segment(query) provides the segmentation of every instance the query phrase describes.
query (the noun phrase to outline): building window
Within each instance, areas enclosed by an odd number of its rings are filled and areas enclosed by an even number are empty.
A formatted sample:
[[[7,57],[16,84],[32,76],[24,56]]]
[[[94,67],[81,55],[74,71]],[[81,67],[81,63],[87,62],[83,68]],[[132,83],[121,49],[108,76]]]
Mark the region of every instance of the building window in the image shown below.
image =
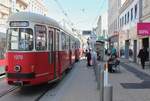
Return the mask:
[[[122,17],[122,27],[124,24],[124,17]]]
[[[129,19],[130,15],[128,11],[127,16],[127,23],[129,23]]]
[[[127,15],[125,13],[125,25],[127,21]]]
[[[137,3],[135,6],[135,19],[137,16]]]
[[[122,19],[120,17],[120,27],[122,27]]]
[[[133,19],[133,7],[131,10],[131,22]]]

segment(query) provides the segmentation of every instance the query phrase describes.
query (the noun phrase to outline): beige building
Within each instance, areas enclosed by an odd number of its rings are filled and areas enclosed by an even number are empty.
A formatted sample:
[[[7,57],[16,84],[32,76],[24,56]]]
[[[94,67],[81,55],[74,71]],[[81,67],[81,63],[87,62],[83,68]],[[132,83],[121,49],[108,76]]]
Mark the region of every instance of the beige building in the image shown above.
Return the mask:
[[[121,4],[120,5],[121,1],[119,0],[109,0],[108,3],[108,34],[110,46],[112,46],[116,48],[118,52],[119,48],[119,47],[118,38],[119,40],[118,33],[119,19],[119,8]]]
[[[0,30],[5,27],[6,21],[10,13],[10,8],[11,6],[9,0],[0,0],[0,27],[1,29]]]
[[[6,31],[6,27],[5,29],[6,25],[6,21],[7,19],[10,15],[10,14],[21,11],[28,11],[44,15],[46,16],[48,13],[48,9],[44,3],[43,4],[43,0],[0,0],[0,31],[2,31],[4,34]],[[4,30],[1,30],[2,28]]]
[[[43,0],[0,0],[0,57],[1,59],[2,55],[5,44],[4,45],[5,41],[6,37],[5,38],[6,34],[5,36],[6,30],[6,23],[7,19],[10,15],[11,14],[17,12],[23,11],[27,11],[36,13],[41,14],[47,16],[48,14],[48,9],[44,3],[43,4]]]

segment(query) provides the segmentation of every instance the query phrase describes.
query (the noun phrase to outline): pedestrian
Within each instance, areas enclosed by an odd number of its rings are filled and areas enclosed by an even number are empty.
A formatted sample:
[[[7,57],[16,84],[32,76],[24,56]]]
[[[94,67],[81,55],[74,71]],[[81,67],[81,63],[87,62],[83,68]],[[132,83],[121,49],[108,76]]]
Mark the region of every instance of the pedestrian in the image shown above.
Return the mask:
[[[91,54],[91,50],[90,48],[86,55],[87,59],[87,65],[90,66],[91,66],[91,57],[92,59]]]
[[[93,49],[92,51],[92,55],[91,53],[92,59],[92,64],[94,67],[95,69],[97,65],[97,54]]]
[[[111,50],[111,54],[112,56],[116,56],[117,54],[116,48],[113,47]]]
[[[140,57],[142,69],[145,69],[145,61],[147,60],[148,56],[148,52],[146,48],[144,47],[141,49],[140,50],[138,56],[139,59]]]

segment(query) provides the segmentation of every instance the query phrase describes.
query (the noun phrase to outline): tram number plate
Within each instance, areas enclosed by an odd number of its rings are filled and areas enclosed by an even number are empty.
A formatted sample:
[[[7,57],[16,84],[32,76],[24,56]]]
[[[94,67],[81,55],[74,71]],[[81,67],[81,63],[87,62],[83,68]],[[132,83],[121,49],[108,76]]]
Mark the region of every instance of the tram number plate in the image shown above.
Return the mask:
[[[14,84],[18,86],[22,86],[23,85],[23,81],[14,81]]]

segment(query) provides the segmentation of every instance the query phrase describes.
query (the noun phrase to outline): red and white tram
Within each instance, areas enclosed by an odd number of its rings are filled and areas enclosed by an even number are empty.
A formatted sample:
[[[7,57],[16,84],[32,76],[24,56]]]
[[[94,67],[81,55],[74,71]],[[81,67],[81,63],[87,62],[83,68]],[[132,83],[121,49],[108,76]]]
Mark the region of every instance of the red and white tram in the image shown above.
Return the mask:
[[[7,63],[6,70],[7,80],[8,84],[13,85],[35,85],[50,81],[55,81],[53,80],[61,79],[63,73],[77,60],[79,60],[80,56],[79,47],[80,49],[80,43],[78,39],[73,36],[67,31],[62,28],[56,21],[44,16],[37,14],[26,12],[18,12],[20,13],[16,13],[9,17],[8,22],[9,26],[7,32],[7,48],[6,59]]]

